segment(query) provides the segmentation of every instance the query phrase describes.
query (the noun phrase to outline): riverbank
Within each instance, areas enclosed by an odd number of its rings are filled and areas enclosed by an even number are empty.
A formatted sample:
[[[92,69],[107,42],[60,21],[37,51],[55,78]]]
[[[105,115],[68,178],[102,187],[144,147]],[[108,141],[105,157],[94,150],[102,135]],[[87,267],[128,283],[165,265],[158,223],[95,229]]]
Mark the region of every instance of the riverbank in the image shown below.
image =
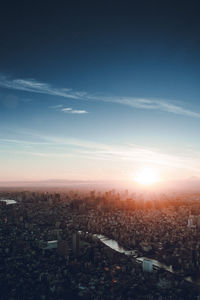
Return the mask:
[[[176,275],[191,283],[193,283],[197,285],[200,285],[200,277],[189,276],[185,276],[185,277],[181,274],[173,270],[172,265],[169,266],[155,259],[153,259],[150,257],[142,256],[144,257],[139,257],[136,250],[127,250],[120,245],[119,244],[117,241],[110,239],[103,235],[99,234],[94,234],[93,236],[97,238],[103,243],[107,246],[116,251],[124,254],[127,255],[133,256],[136,260],[136,261],[141,263],[146,259],[151,260],[154,267],[155,268],[163,269],[166,271]]]

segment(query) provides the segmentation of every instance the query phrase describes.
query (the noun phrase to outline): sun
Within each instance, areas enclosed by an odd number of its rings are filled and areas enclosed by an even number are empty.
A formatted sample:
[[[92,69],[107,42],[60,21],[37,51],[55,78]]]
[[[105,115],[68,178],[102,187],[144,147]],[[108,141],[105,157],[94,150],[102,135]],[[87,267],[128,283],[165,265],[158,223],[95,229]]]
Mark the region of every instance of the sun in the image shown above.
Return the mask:
[[[134,182],[135,181],[140,184],[145,185],[150,185],[159,182],[161,179],[157,171],[153,169],[147,168],[146,168],[139,171],[134,178]]]

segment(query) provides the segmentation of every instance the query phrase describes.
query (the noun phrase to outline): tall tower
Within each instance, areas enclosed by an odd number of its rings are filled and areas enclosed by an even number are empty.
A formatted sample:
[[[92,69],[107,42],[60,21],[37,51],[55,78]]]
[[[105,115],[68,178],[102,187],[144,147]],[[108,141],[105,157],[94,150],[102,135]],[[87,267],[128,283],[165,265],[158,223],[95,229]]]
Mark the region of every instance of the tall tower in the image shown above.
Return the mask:
[[[78,254],[79,253],[80,245],[80,237],[78,233],[73,233],[72,240],[72,249],[74,254]]]

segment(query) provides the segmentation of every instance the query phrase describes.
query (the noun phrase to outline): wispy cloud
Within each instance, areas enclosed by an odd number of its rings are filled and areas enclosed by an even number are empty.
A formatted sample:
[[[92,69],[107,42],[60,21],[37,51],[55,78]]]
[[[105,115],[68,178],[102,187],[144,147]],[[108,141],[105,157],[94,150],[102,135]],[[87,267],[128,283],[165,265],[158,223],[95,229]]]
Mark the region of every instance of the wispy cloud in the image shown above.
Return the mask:
[[[154,110],[163,111],[175,114],[188,116],[198,118],[200,118],[200,113],[190,110],[186,109],[179,105],[174,104],[169,101],[158,99],[151,99],[131,98],[122,97],[118,98],[111,98],[113,97],[106,98],[105,96],[104,101],[122,104],[128,106],[135,108],[141,109]]]
[[[89,113],[85,110],[75,110],[71,108],[62,108],[61,111],[65,113],[78,114],[84,114]]]
[[[49,107],[49,108],[54,109],[60,109],[64,106],[61,104],[57,104],[59,105],[54,105]]]
[[[62,113],[75,114],[86,114],[89,112],[85,110],[74,109],[70,107],[63,107],[63,105],[61,104],[58,105],[51,106],[48,108],[55,109],[57,111],[64,112]]]
[[[8,144],[12,144],[27,145],[49,145],[53,143],[47,142],[32,141],[17,139],[1,138],[0,139],[0,145],[1,143],[6,144],[4,143]]]
[[[72,157],[72,156],[92,160],[116,162],[119,164],[120,162],[146,164],[151,164],[164,167],[191,170],[200,174],[199,152],[194,155],[194,153],[179,153],[174,155],[163,152],[158,149],[151,148],[138,145],[122,145],[104,144],[91,141],[77,139],[43,135],[39,133],[30,131],[31,132],[25,131],[23,132],[30,140],[26,140],[6,139],[7,143],[11,143],[10,151],[17,151],[16,147],[13,147],[12,144],[20,144],[20,146],[27,146],[29,143],[31,147],[30,151],[27,151],[27,148],[19,147],[18,153],[26,154],[50,158],[51,157],[63,158]],[[40,145],[39,152],[38,149],[37,144]],[[49,148],[46,148],[47,144]],[[32,140],[34,138],[34,143]]]
[[[64,88],[54,88],[52,87],[48,84],[39,82],[33,79],[10,79],[4,76],[0,76],[0,86],[3,87],[11,89],[24,91],[37,93],[46,94],[54,96],[58,96],[68,98],[77,99],[81,99],[86,94],[83,92],[77,92],[70,90],[72,89]]]
[[[0,76],[0,87],[11,89],[24,91],[62,97],[77,100],[96,101],[111,102],[116,104],[125,105],[134,108],[138,109],[153,110],[161,111],[171,113],[178,115],[182,115],[196,118],[200,118],[200,112],[196,112],[192,110],[184,108],[181,104],[177,105],[173,101],[169,101],[164,99],[150,99],[130,97],[109,97],[105,95],[100,96],[92,95],[86,92],[81,92],[66,88],[53,88],[50,84],[39,82],[33,79],[11,79],[4,76]],[[81,110],[73,110],[72,108],[71,113],[78,114],[83,114],[88,112]],[[61,108],[63,105],[55,105],[54,108]],[[69,113],[69,110],[64,111]]]

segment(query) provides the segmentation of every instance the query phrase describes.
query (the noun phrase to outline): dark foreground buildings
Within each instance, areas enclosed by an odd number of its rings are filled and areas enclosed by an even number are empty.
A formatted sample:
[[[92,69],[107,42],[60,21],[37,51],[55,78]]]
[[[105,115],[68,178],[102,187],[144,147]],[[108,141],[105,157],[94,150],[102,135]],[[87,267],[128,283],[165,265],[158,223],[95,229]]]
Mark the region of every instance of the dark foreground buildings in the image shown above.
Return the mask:
[[[114,192],[98,195],[94,193],[83,195],[71,192],[58,194],[22,192],[2,193],[1,198],[12,198],[16,200],[16,204],[7,204],[3,202],[0,206],[0,281],[1,299],[19,300],[28,299],[116,299],[198,299],[200,294],[198,281],[199,267],[199,231],[198,226],[188,226],[188,219],[192,213],[197,216],[199,212],[198,200],[189,200],[184,197],[166,200],[161,202],[137,203],[136,199],[121,199],[119,194]],[[95,233],[103,234],[120,242],[125,248],[136,250],[132,256],[112,250],[93,235]],[[152,267],[151,259],[159,259],[163,264],[170,265],[174,273],[166,271],[165,269]],[[137,261],[136,256],[145,256],[149,259],[143,264]]]

